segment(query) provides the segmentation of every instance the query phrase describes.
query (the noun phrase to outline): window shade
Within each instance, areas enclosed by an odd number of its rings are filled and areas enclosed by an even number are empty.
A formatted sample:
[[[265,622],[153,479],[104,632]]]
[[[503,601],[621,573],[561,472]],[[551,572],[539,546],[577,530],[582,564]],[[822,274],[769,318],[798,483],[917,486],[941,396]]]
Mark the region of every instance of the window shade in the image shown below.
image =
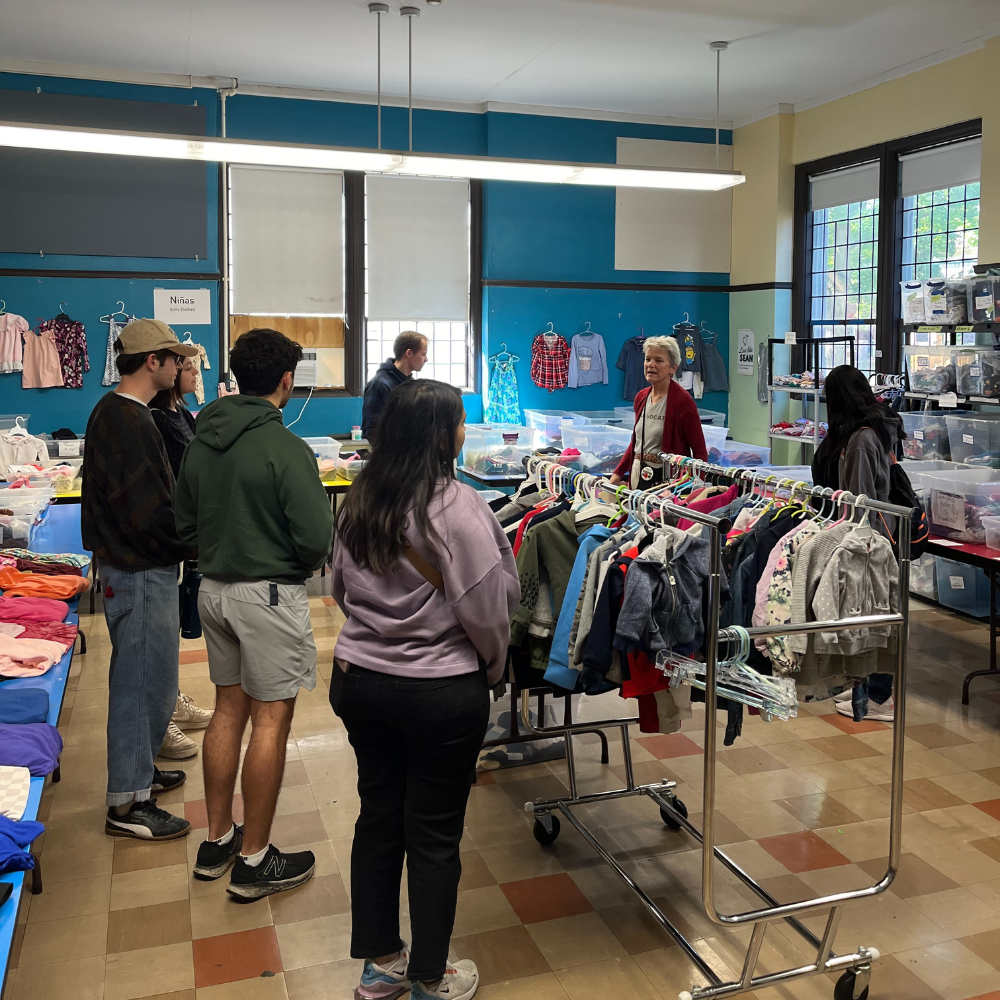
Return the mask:
[[[981,137],[971,140],[953,143],[900,156],[901,174],[901,190],[904,197],[980,181],[981,153]]]
[[[871,162],[812,176],[810,178],[811,210],[817,210],[875,199],[879,197],[879,163]]]
[[[237,313],[319,315],[344,315],[343,175],[338,172],[242,167],[230,167],[231,197],[231,262],[233,311]]]
[[[370,175],[366,179],[368,319],[381,321],[404,320],[467,321],[469,306],[469,186],[467,181]]]

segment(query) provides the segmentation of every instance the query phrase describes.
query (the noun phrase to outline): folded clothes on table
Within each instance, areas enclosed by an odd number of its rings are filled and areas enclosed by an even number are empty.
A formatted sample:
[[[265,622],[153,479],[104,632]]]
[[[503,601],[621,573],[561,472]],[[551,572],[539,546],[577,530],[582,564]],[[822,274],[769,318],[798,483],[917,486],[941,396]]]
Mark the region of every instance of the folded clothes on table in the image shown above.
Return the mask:
[[[26,808],[30,790],[30,773],[27,768],[18,767],[0,766],[0,817],[5,817],[10,820],[19,821],[22,817]]]
[[[58,765],[63,743],[61,736],[56,728],[46,723],[14,724],[0,724],[0,765],[27,767],[33,777],[45,776],[52,773]]]
[[[43,824],[32,821],[17,822],[0,815],[0,874],[15,871],[24,871],[33,869],[35,865],[34,857],[25,849],[44,831]]]
[[[14,568],[21,572],[45,575],[83,576],[82,568],[63,563],[45,563],[23,559],[16,559]]]
[[[69,611],[68,605],[63,601],[40,597],[16,597],[0,596],[0,621],[10,621],[24,623],[31,621],[38,622],[63,622]]]
[[[0,632],[22,639],[37,639],[46,640],[59,645],[64,653],[74,645],[78,634],[78,629],[76,625],[59,622],[4,622],[0,619]],[[11,628],[20,628],[20,632],[16,634],[7,630]]]
[[[0,677],[37,677],[48,671],[64,655],[65,647],[60,643],[42,639],[16,638],[0,633]]]
[[[19,687],[7,686],[0,691],[0,723],[19,725],[46,722],[50,706],[48,693],[41,687],[23,686]]]
[[[56,576],[43,576],[30,573],[22,573],[9,567],[1,567],[0,572],[0,587],[6,595],[63,599],[71,599],[90,586],[89,580],[79,576],[60,575]]]
[[[47,563],[62,563],[79,568],[87,567],[90,562],[90,557],[75,553],[40,553],[21,547],[12,547],[4,550],[4,555],[19,559],[24,559],[36,562]]]

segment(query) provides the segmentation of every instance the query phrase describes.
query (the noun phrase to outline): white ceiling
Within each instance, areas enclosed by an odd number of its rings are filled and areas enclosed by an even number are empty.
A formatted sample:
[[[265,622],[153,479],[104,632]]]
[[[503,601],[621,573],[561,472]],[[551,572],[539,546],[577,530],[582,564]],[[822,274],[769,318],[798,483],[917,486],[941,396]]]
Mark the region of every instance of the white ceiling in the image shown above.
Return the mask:
[[[422,100],[535,105],[686,118],[713,118],[715,65],[706,43],[717,38],[733,42],[722,58],[722,119],[741,119],[780,103],[797,104],[824,99],[925,60],[938,60],[978,44],[1000,28],[1000,0],[444,0],[439,7],[412,0],[422,11],[414,27],[414,93]],[[238,78],[242,82],[363,93],[375,91],[375,21],[363,0],[0,0],[0,60],[26,60],[155,73]],[[383,86],[387,93],[406,94],[406,21],[398,15],[399,0],[389,0],[391,12],[383,17]],[[961,81],[956,81],[955,100],[961,102]]]

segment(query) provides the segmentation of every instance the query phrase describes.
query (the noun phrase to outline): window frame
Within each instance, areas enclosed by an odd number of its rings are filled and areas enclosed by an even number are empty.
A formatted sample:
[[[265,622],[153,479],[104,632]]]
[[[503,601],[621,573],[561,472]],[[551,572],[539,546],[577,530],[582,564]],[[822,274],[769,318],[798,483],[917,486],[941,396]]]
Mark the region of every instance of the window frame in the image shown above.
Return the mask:
[[[900,155],[982,135],[982,119],[973,119],[942,128],[842,153],[795,165],[792,297],[792,324],[805,338],[811,328],[812,247],[812,227],[809,176],[873,161],[879,164],[877,267],[878,274],[875,289],[875,348],[874,371],[895,374],[902,370],[901,301],[899,282],[902,269],[903,199],[900,193]]]

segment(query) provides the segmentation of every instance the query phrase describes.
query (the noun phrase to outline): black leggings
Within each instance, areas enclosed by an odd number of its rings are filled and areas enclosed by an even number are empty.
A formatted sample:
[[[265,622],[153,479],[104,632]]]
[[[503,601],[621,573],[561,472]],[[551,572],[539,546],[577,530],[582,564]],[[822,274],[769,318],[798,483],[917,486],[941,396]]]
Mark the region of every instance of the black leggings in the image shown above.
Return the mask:
[[[411,981],[435,981],[444,975],[455,914],[461,868],[459,849],[472,778],[489,720],[488,688],[484,671],[434,679],[411,679],[350,666],[335,709],[345,725],[357,758],[361,807],[352,849],[352,958],[370,959],[393,953],[402,947],[399,931],[399,897],[404,854],[407,862],[409,907],[412,935],[408,975]]]

